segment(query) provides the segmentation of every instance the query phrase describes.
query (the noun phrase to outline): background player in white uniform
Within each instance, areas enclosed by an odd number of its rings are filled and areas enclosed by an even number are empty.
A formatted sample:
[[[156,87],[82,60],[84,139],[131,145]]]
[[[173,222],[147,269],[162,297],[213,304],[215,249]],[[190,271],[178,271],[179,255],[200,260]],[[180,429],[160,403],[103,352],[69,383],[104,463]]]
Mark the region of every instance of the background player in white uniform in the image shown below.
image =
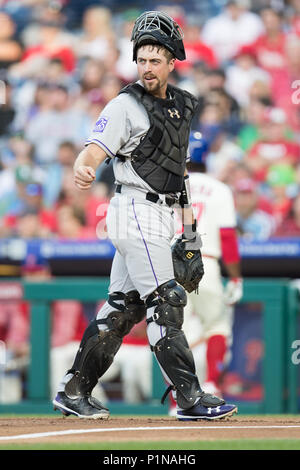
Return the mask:
[[[243,290],[243,283],[240,268],[240,258],[236,230],[236,219],[234,202],[231,190],[228,186],[205,173],[205,144],[199,132],[192,132],[190,139],[190,162],[188,166],[190,178],[190,186],[195,218],[197,219],[198,230],[203,239],[202,253],[204,268],[204,274],[198,289],[198,294],[192,293],[188,295],[188,302],[185,308],[185,318],[183,327],[190,345],[193,351],[196,365],[197,375],[204,378],[203,389],[208,392],[219,395],[219,381],[224,367],[224,363],[231,341],[233,305],[242,298]],[[229,279],[224,289],[221,275],[220,260],[221,258]],[[200,330],[191,318],[194,313],[200,322]],[[199,347],[197,353],[197,345],[202,344],[207,348]],[[206,361],[203,361],[203,353],[206,353]],[[206,371],[206,376],[203,372],[203,364]]]
[[[225,404],[224,400],[202,391],[196,375],[193,357],[182,330],[183,309],[186,304],[186,291],[175,281],[171,249],[171,241],[174,235],[173,206],[178,203],[182,194],[188,194],[185,166],[191,122],[196,106],[196,99],[187,92],[168,85],[168,76],[174,68],[175,59],[184,60],[185,56],[180,28],[171,18],[160,12],[145,12],[136,21],[132,37],[134,45],[133,56],[137,63],[140,82],[127,87],[105,107],[97,122],[85,149],[79,154],[74,165],[75,183],[79,189],[89,189],[94,179],[97,167],[108,157],[112,158],[117,186],[116,194],[111,200],[107,216],[108,235],[116,247],[116,252],[112,266],[108,300],[85,331],[73,365],[64,378],[53,402],[55,407],[64,413],[89,418],[107,418],[110,411],[90,395],[98,380],[111,365],[124,337],[132,327],[147,315],[147,332],[149,342],[166,380],[172,386],[178,405],[177,418],[181,420],[214,419],[232,415],[237,406]],[[183,203],[187,249],[200,250],[200,236],[194,231],[190,232],[194,221],[190,204],[185,208]]]

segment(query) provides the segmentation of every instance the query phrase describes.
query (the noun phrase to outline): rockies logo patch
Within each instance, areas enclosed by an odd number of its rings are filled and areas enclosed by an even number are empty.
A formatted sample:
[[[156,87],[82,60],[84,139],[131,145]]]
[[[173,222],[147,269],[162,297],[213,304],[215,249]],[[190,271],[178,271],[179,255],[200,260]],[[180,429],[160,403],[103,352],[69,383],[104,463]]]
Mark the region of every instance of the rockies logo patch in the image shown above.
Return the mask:
[[[97,132],[102,133],[104,130],[107,124],[108,120],[108,118],[104,117],[102,117],[96,122],[95,127],[93,130],[93,132]]]

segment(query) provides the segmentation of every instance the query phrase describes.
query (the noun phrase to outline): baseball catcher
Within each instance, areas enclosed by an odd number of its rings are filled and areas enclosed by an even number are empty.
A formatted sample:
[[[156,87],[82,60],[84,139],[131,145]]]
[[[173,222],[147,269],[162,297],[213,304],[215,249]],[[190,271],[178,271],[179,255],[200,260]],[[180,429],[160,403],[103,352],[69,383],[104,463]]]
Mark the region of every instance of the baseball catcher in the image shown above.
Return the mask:
[[[182,329],[184,309],[187,302],[187,295],[183,285],[188,290],[196,288],[203,274],[200,251],[201,241],[196,232],[190,199],[186,167],[191,123],[198,104],[197,99],[188,92],[168,83],[169,74],[174,70],[175,61],[185,59],[182,31],[177,23],[166,14],[158,11],[148,11],[138,17],[132,30],[133,58],[137,65],[139,80],[123,88],[118,95],[105,106],[98,119],[84,150],[78,155],[74,165],[74,180],[77,188],[85,190],[90,188],[95,178],[98,166],[108,158],[112,158],[117,190],[110,202],[106,219],[108,235],[116,249],[112,265],[108,299],[86,331],[72,366],[61,382],[54,404],[61,412],[81,417],[106,419],[110,412],[90,395],[98,380],[111,365],[124,337],[134,325],[146,317],[148,338],[151,348],[178,406],[177,420],[217,419],[232,415],[236,410],[236,406],[228,404],[223,400],[202,390],[195,372],[194,359]],[[179,203],[182,208],[184,235],[174,248],[172,257],[171,243],[174,237],[174,208]],[[178,265],[180,259],[188,266],[183,273]]]

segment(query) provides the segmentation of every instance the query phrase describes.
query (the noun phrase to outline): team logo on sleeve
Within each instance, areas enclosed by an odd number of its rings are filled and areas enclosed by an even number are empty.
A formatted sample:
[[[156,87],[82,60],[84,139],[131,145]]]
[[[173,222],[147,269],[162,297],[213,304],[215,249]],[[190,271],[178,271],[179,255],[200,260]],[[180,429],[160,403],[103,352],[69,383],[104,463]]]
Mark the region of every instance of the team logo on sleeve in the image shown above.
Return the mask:
[[[96,122],[95,127],[93,130],[93,132],[98,132],[102,133],[104,130],[108,122],[108,118],[106,117],[102,117]]]

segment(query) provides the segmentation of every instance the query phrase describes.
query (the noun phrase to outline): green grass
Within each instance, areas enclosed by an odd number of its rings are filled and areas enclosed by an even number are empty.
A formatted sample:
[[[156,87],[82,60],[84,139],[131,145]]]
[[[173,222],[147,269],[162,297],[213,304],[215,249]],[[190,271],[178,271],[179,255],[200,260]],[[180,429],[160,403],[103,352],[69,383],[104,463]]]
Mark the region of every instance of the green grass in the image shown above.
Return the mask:
[[[133,441],[129,443],[113,443],[109,442],[93,443],[49,444],[51,443],[39,444],[14,444],[0,445],[0,450],[74,450],[143,450],[300,450],[300,440],[280,439],[273,439],[271,440],[233,440],[190,442],[179,442],[175,441],[159,442],[137,442]]]

